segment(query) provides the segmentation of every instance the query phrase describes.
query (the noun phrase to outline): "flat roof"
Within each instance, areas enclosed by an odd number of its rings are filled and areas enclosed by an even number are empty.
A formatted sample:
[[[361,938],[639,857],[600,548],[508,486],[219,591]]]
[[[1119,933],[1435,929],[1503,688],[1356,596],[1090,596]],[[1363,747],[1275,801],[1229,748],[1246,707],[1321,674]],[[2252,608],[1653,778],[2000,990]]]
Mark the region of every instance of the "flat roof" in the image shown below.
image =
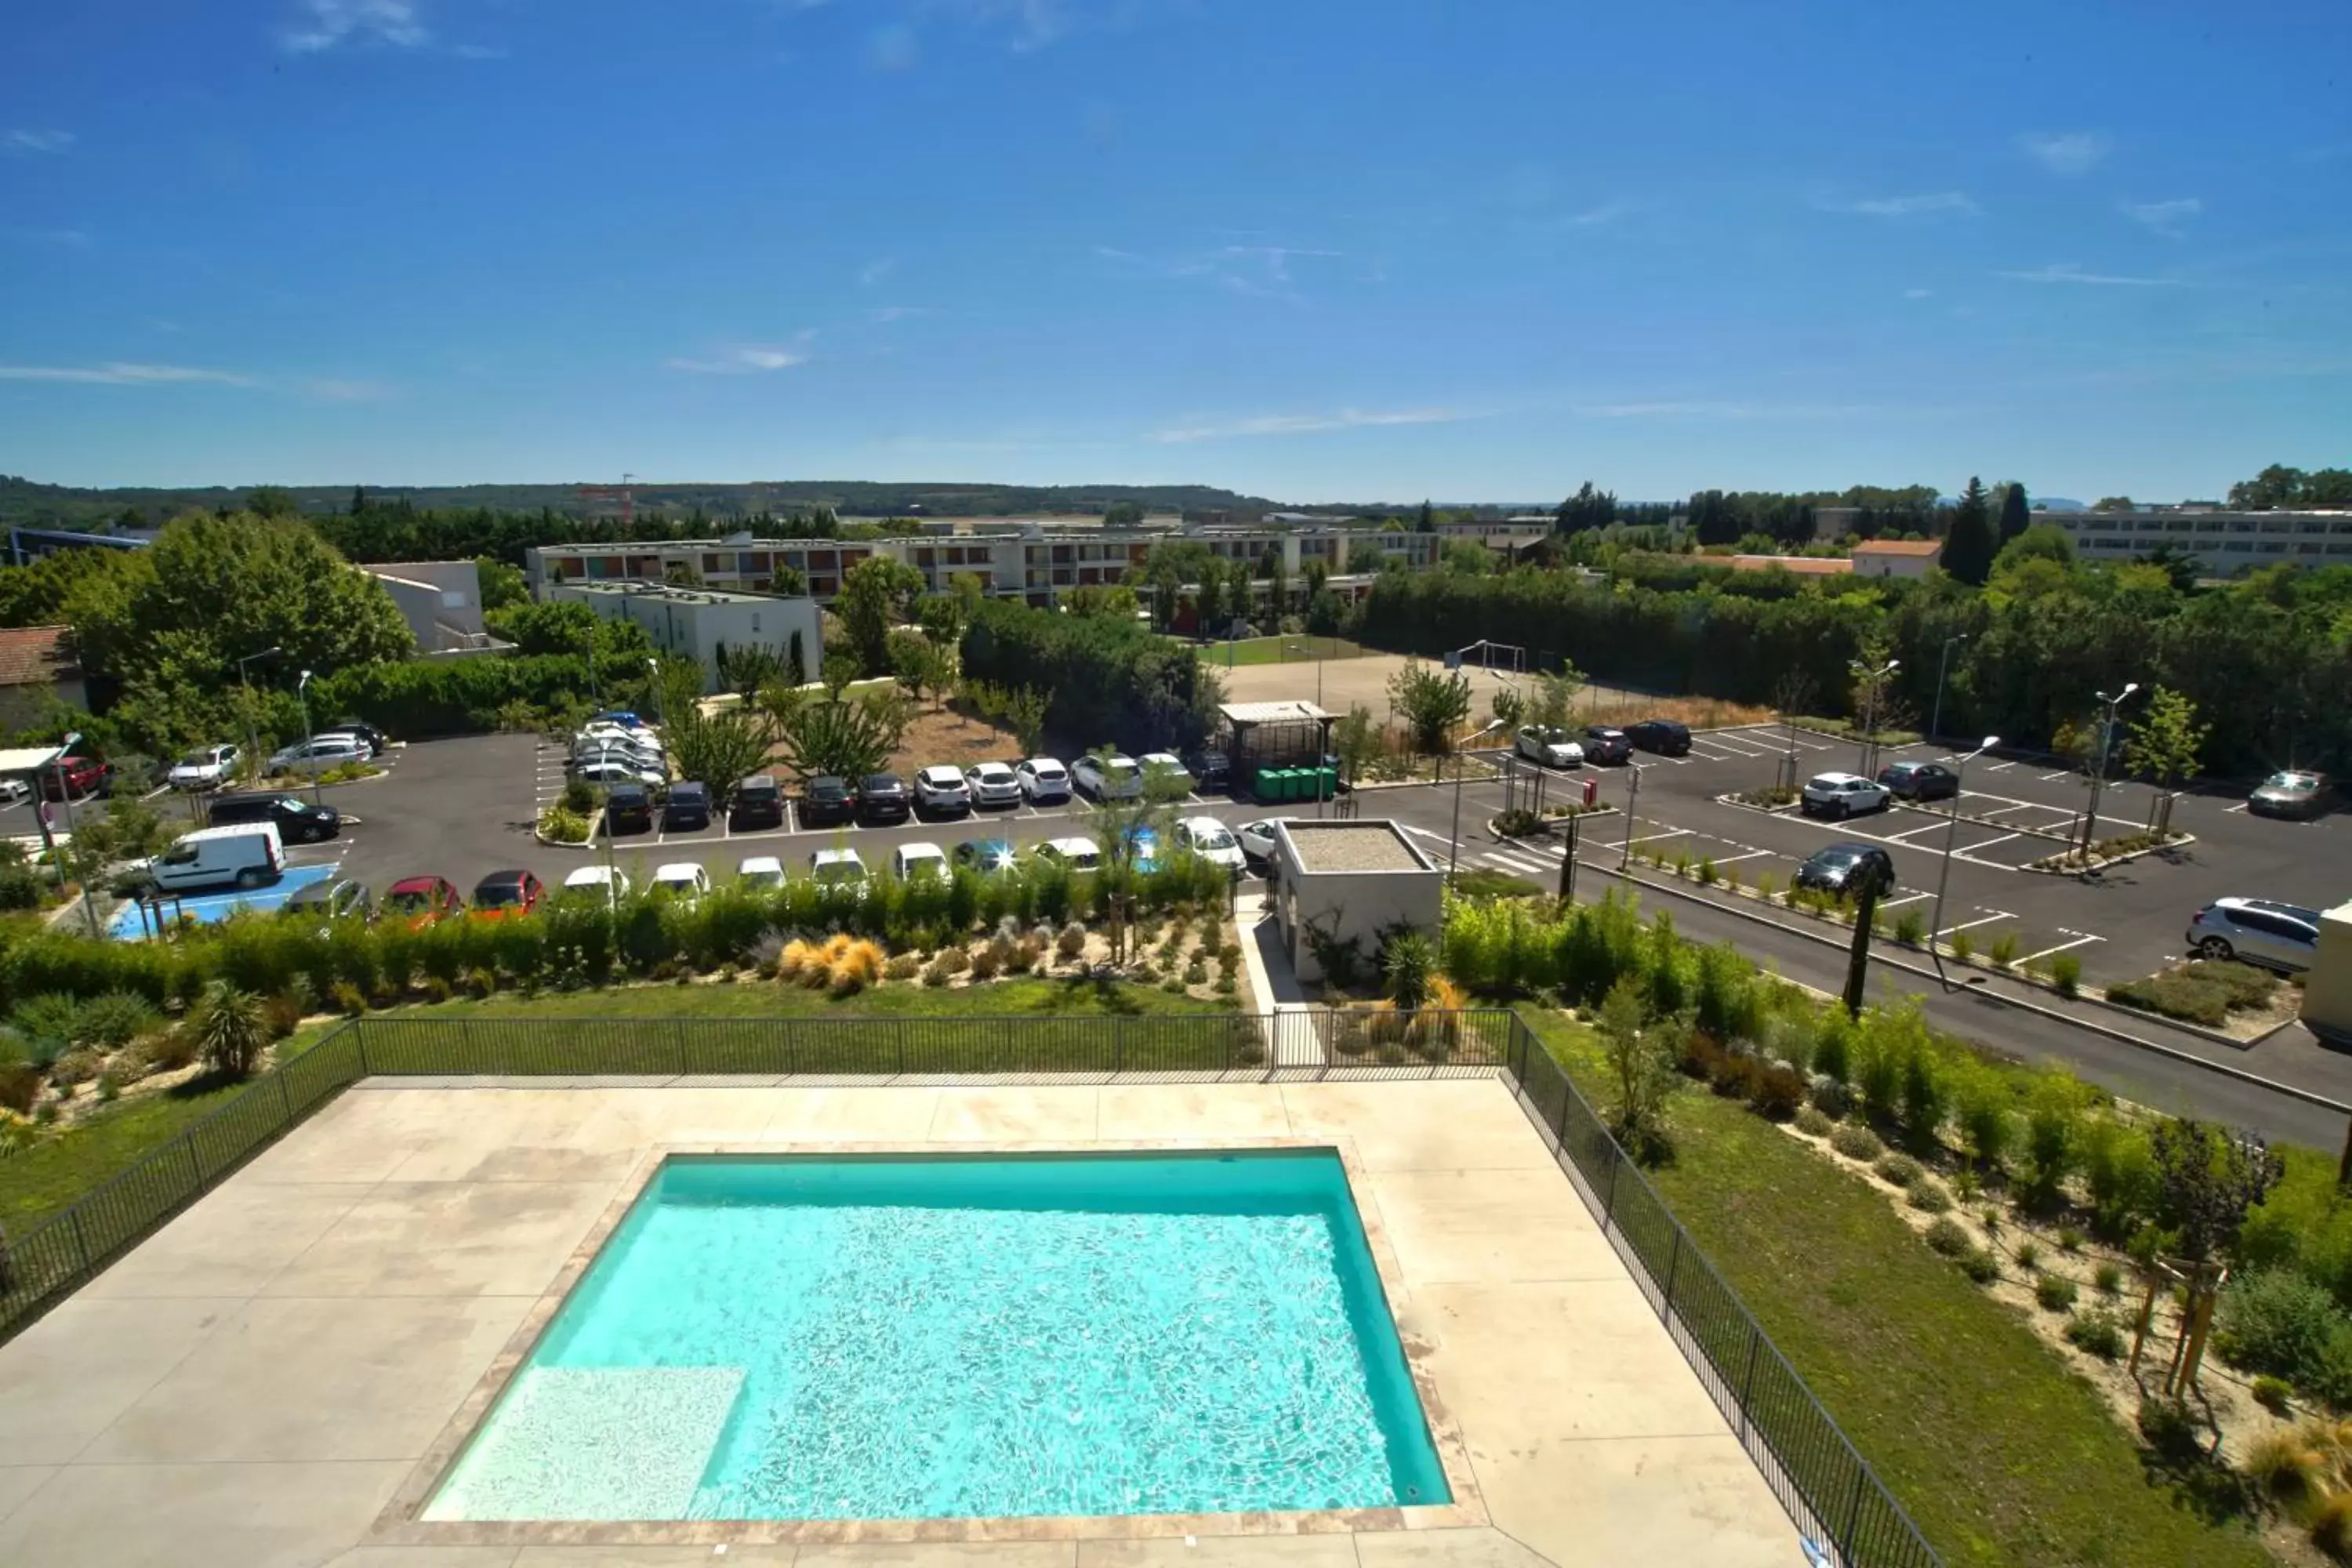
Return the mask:
[[[1851,552],[1855,555],[1935,556],[1943,548],[1943,542],[1939,540],[1904,541],[1900,540],[1873,540],[1855,545]]]
[[[1391,822],[1377,820],[1288,821],[1281,826],[1303,872],[1433,871],[1436,869]]]
[[[1326,721],[1337,717],[1311,701],[1285,700],[1221,705],[1220,713],[1230,722],[1240,725],[1287,721]]]
[[[660,599],[677,604],[763,604],[791,597],[787,595],[751,594],[719,588],[690,587],[637,580],[586,580],[566,579],[555,585],[568,590]]]
[[[63,752],[60,747],[54,746],[37,746],[0,750],[0,775],[31,773],[47,766]]]

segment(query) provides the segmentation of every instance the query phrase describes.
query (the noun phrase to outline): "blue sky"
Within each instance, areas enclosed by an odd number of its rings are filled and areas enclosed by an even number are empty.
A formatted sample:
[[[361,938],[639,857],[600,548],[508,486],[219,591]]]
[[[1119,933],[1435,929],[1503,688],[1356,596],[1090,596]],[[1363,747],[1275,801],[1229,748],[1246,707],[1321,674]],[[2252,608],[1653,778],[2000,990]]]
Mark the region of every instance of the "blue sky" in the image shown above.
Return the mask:
[[[2352,458],[2352,121],[2345,110],[2352,8],[2326,1],[2217,7],[2202,0],[1967,5],[1213,0],[81,0],[14,10],[0,33],[0,470],[68,483],[368,483],[755,478],[1211,482],[1281,499],[1553,500],[1588,477],[1625,495],[2018,478],[2042,494],[2212,495],[2273,459],[2316,467]]]

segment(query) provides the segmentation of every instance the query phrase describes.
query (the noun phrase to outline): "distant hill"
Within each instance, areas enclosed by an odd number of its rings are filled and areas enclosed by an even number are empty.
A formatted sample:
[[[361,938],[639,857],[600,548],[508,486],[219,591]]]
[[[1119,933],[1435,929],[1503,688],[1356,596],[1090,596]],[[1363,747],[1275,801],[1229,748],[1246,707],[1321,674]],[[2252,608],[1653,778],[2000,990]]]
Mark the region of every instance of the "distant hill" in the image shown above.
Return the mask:
[[[958,516],[1097,515],[1115,501],[1134,501],[1152,512],[1225,512],[1243,519],[1282,509],[1278,502],[1213,487],[1095,485],[1035,487],[985,484],[850,481],[646,482],[631,486],[637,511],[728,518],[825,507],[854,516]],[[153,525],[188,510],[234,507],[257,487],[79,489],[0,475],[0,526],[100,527],[115,523]],[[369,498],[380,503],[404,498],[417,509],[477,509],[603,515],[617,511],[618,498],[582,496],[578,485],[485,485],[453,487],[366,486]],[[348,509],[354,487],[287,487],[305,513],[331,513]]]

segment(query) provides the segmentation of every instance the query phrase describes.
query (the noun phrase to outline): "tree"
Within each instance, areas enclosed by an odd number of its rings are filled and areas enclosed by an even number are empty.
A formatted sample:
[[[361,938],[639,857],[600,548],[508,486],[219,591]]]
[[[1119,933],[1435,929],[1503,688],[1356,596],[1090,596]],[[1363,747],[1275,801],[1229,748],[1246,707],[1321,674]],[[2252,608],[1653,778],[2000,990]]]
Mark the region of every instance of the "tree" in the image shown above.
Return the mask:
[[[1990,576],[1995,550],[1986,492],[1980,479],[1972,476],[1954,511],[1942,552],[1941,565],[1955,580],[1974,586],[1982,586]]]
[[[1147,512],[1141,503],[1130,500],[1115,501],[1106,508],[1103,516],[1103,526],[1107,528],[1130,527],[1142,523]]]
[[[1100,617],[1132,620],[1140,606],[1133,590],[1123,584],[1087,584],[1076,588],[1063,596],[1063,605],[1071,616],[1082,617]]]
[[[1284,553],[1278,546],[1269,550],[1265,574],[1268,581],[1272,624],[1270,630],[1278,632],[1281,628],[1280,623],[1287,613],[1289,598],[1286,568]]]
[[[844,648],[826,651],[822,664],[821,679],[832,700],[839,700],[845,689],[861,676],[861,667],[856,656]]]
[[[2030,510],[2026,489],[2021,482],[2011,481],[2002,485],[1999,513],[1998,540],[2004,546],[2022,534],[2030,524]]]
[[[758,644],[742,644],[730,647],[722,643],[717,648],[714,660],[720,683],[747,699],[784,675],[784,661],[772,647]]]
[[[1386,685],[1392,705],[1412,730],[1416,748],[1424,754],[1441,754],[1451,748],[1453,731],[1468,716],[1472,702],[1472,686],[1467,675],[1458,670],[1448,672],[1436,669],[1421,660],[1410,658]]]
[[[1526,722],[1550,728],[1567,728],[1570,723],[1574,701],[1586,681],[1574,664],[1565,661],[1557,672],[1538,672],[1533,677],[1526,710]]]
[[[880,771],[904,738],[908,716],[903,702],[891,700],[894,693],[819,698],[795,692],[796,700],[784,704],[778,733],[785,766],[801,780],[824,775],[853,780]]]
[[[1024,687],[1005,690],[1001,711],[1004,721],[1014,732],[1019,746],[1024,755],[1034,755],[1043,748],[1045,717],[1050,700],[1048,693]]]
[[[807,671],[803,632],[796,627],[791,633],[780,679],[793,687],[804,685],[807,679]]]
[[[215,980],[206,986],[194,1022],[198,1049],[209,1070],[223,1077],[239,1079],[251,1075],[268,1044],[268,1028],[260,997],[225,980]]]
[[[1435,531],[1434,516],[1430,500],[1425,499],[1420,507],[1414,528],[1415,531],[1425,533]]]
[[[1515,729],[1526,721],[1527,698],[1516,688],[1507,683],[1496,687],[1489,701],[1494,717],[1507,728]]]
[[[2178,784],[2195,771],[2210,726],[2199,721],[2196,706],[2186,695],[2158,684],[2128,731],[2124,751],[2125,764],[2132,772],[2148,776],[2158,788],[2156,832],[2168,833],[2169,816]]]
[[[920,703],[927,695],[939,696],[953,684],[954,672],[943,648],[920,631],[898,627],[889,632],[887,642],[892,672]]]
[[[1331,743],[1343,776],[1351,784],[1362,778],[1366,766],[1382,751],[1381,729],[1376,716],[1368,705],[1356,703],[1333,725]]]
[[[1629,974],[1616,981],[1602,1002],[1598,1025],[1614,1099],[1610,1116],[1612,1131],[1638,1163],[1655,1164],[1672,1153],[1665,1121],[1665,1105],[1677,1086],[1675,1055],[1666,1029],[1648,1026],[1646,990],[1642,980]]]
[[[1555,512],[1556,531],[1565,534],[1608,527],[1616,521],[1617,504],[1613,493],[1599,490],[1587,479],[1578,491],[1561,503]]]
[[[2091,509],[2094,512],[2107,513],[2137,510],[2137,505],[2129,496],[2111,496],[2103,498],[2094,503]]]
[[[889,668],[887,640],[890,628],[903,619],[908,602],[924,587],[921,576],[912,568],[891,557],[877,554],[861,561],[845,574],[835,607],[844,624],[845,634],[863,668],[879,671]]]
[[[521,568],[488,556],[481,556],[476,560],[481,606],[486,616],[490,612],[530,602],[526,576]]]
[[[255,516],[271,519],[291,518],[299,515],[300,506],[291,492],[282,487],[265,486],[257,488],[248,493],[243,510]]]
[[[690,701],[675,710],[665,701],[665,743],[682,778],[704,783],[711,792],[713,811],[724,812],[740,780],[764,768],[777,736],[777,726],[769,713],[749,703],[705,715],[698,702]]]
[[[1495,557],[1484,545],[1468,539],[1452,539],[1445,542],[1441,560],[1446,569],[1473,575],[1486,574],[1495,570]]]
[[[2167,541],[2159,541],[2153,548],[2135,558],[2135,563],[2154,567],[2163,572],[2170,586],[2175,592],[2185,594],[2195,589],[2202,566],[2200,557]]]

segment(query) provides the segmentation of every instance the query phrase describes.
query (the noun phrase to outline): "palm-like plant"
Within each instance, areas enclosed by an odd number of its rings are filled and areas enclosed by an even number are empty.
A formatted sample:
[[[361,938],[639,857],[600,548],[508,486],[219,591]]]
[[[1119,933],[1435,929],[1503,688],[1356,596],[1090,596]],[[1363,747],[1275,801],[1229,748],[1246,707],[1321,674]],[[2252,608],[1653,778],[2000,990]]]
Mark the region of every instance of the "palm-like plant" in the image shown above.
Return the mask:
[[[260,997],[222,980],[215,980],[206,989],[195,1025],[199,1047],[209,1069],[230,1078],[248,1077],[257,1064],[268,1041],[268,1030]]]
[[[1392,935],[1383,948],[1381,960],[1389,995],[1402,1009],[1417,1010],[1426,1002],[1436,970],[1436,951],[1428,938],[1418,931],[1406,931]]]

